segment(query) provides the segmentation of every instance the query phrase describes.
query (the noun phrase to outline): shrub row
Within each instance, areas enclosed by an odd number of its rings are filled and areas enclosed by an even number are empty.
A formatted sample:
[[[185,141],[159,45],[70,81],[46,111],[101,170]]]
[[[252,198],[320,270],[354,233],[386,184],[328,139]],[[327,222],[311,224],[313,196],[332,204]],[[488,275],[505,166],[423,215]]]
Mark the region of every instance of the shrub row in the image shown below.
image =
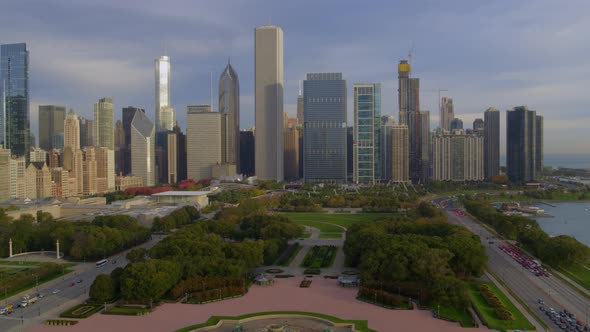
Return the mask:
[[[58,326],[69,326],[74,325],[78,323],[78,321],[68,320],[58,320],[54,319],[52,320],[47,320],[46,323],[47,325]]]
[[[292,256],[298,251],[300,245],[299,242],[296,242],[291,245],[289,245],[285,251],[283,253],[277,260],[275,263],[275,265],[283,266],[288,264],[292,260]]]
[[[243,290],[243,286],[245,282],[243,278],[233,278],[211,277],[195,277],[191,277],[181,281],[170,290],[170,299],[177,299],[186,293],[195,293],[210,290],[214,290],[226,288],[239,288]]]
[[[222,299],[232,297],[243,295],[244,291],[243,287],[230,287],[226,288],[215,289],[194,293],[188,301],[193,302],[199,303]]]
[[[404,302],[404,298],[398,295],[389,293],[385,291],[361,286],[359,289],[358,296],[359,298],[370,302],[374,302],[381,305],[389,307],[400,307]]]
[[[487,284],[479,284],[479,290],[482,296],[490,306],[492,306],[497,317],[502,320],[514,320],[515,318],[513,314],[506,308],[504,304],[496,295],[490,288]]]
[[[337,246],[314,246],[304,259],[302,266],[304,267],[315,268],[329,267],[332,263],[337,251]]]

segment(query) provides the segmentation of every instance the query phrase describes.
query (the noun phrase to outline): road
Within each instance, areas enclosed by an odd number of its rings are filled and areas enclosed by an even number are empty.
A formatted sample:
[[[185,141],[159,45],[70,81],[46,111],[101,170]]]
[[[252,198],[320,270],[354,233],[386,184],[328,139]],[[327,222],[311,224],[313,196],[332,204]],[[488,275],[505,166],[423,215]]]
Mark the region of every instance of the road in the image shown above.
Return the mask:
[[[64,276],[39,286],[38,289],[32,288],[25,292],[21,293],[1,302],[3,304],[13,304],[16,308],[16,304],[20,303],[23,295],[28,294],[32,295],[39,293],[45,295],[35,303],[24,308],[15,309],[11,315],[5,316],[0,316],[0,331],[24,331],[31,326],[42,323],[46,320],[56,317],[62,312],[77,304],[81,303],[88,298],[88,292],[91,285],[95,278],[99,274],[108,274],[116,268],[126,266],[128,262],[125,257],[125,255],[131,249],[108,258],[108,263],[100,267],[96,267],[95,263],[90,263],[80,264],[76,270]],[[134,248],[145,248],[149,249],[164,238],[164,236],[158,235],[154,235],[151,240]],[[59,291],[54,294],[55,290]]]
[[[568,285],[556,277],[538,277],[522,266],[499,248],[499,245],[511,245],[499,239],[487,229],[467,215],[460,216],[449,209],[441,208],[447,216],[451,223],[465,226],[474,233],[479,235],[489,257],[488,268],[504,281],[516,295],[554,330],[556,326],[539,308],[538,299],[543,299],[546,307],[551,307],[557,310],[566,309],[576,315],[577,319],[583,322],[588,322],[588,311],[590,307],[590,301]]]

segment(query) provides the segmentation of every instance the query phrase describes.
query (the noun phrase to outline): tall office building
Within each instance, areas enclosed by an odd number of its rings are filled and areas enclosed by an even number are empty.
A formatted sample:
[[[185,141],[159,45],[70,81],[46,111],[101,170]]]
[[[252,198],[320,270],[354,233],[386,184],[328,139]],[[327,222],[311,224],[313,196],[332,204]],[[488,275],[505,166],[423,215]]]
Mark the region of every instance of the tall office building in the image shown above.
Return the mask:
[[[308,73],[307,78],[303,83],[304,108],[303,169],[304,181],[308,182],[312,181],[319,182],[345,183],[347,179],[346,158],[347,154],[346,145],[346,128],[347,118],[346,81],[342,79],[342,73]]]
[[[298,177],[303,179],[303,153],[304,147],[303,143],[304,131],[304,100],[303,96],[302,91],[301,81],[299,81],[298,95],[297,100],[297,117],[299,125],[299,131],[298,129],[299,137],[299,173]]]
[[[94,104],[94,145],[100,147],[106,147],[114,151],[114,115],[113,102],[111,98],[103,98]]]
[[[359,184],[375,184],[381,177],[381,167],[379,151],[380,143],[381,109],[381,85],[378,83],[374,84],[353,84],[354,96],[354,121],[353,182]]]
[[[381,180],[385,181],[389,181],[391,179],[392,163],[392,145],[392,127],[396,124],[394,116],[390,115],[381,115],[380,141],[380,145],[379,149],[381,166]]]
[[[173,131],[167,132],[166,141],[166,147],[167,169],[167,179],[166,183],[174,184],[187,178],[186,159],[186,137],[182,132],[180,127],[176,124]]]
[[[97,192],[102,193],[107,192],[111,192],[115,190],[115,156],[114,151],[105,147],[99,147],[95,149],[97,170],[96,169],[97,185]]]
[[[431,174],[431,142],[430,119],[430,111],[420,111],[420,123],[421,129],[420,133],[421,137],[421,169],[422,181],[430,180]]]
[[[401,60],[398,66],[398,96],[399,118],[399,123],[407,125],[409,132],[409,149],[410,177],[412,181],[425,181],[429,174],[423,174],[424,167],[422,158],[423,156],[423,138],[427,135],[422,132],[423,127],[421,123],[422,115],[420,114],[419,99],[419,79],[410,77],[411,71],[410,64],[405,60]]]
[[[90,119],[87,119],[82,116],[79,116],[80,138],[80,149],[85,147],[94,145],[94,121]]]
[[[440,122],[439,127],[443,129],[451,131],[450,130],[450,124],[451,120],[455,118],[454,113],[453,98],[443,97],[441,98],[440,107]]]
[[[284,116],[284,178],[290,180],[294,180],[299,178],[299,152],[300,148],[299,143],[299,123],[297,118],[289,118],[287,113],[285,111]]]
[[[539,115],[536,115],[536,143],[535,166],[537,174],[535,178],[540,178],[544,167],[544,154],[543,129],[544,131],[543,117]]]
[[[199,106],[190,106],[187,112],[187,177],[194,180],[209,179],[212,177],[212,167],[221,162],[221,117],[219,112],[211,112],[211,105],[201,105]]]
[[[255,147],[255,165],[257,177],[262,180],[271,180],[282,181],[284,177],[283,156],[283,127],[282,123],[283,113],[283,32],[280,27],[269,25],[255,28],[255,124],[256,128]]]
[[[2,109],[0,115],[0,139],[5,149],[10,149],[12,154],[18,156],[25,156],[26,162],[29,163],[30,134],[30,118],[28,86],[29,64],[29,53],[24,42],[16,44],[8,44],[0,45],[0,81],[3,88],[3,102],[1,103]]]
[[[114,138],[115,151],[114,149],[115,159],[115,173],[117,176],[123,173],[125,166],[126,153],[125,134],[124,128],[121,120],[117,120],[115,125]]]
[[[462,120],[458,118],[454,118],[450,120],[449,131],[457,130],[461,130],[464,129]]]
[[[221,120],[222,132],[221,136],[222,144],[222,164],[234,164],[240,173],[239,167],[240,147],[239,141],[240,129],[239,125],[240,121],[239,102],[239,80],[236,72],[229,62],[220,76],[218,86],[218,93],[219,113],[221,113]]]
[[[85,195],[92,195],[97,193],[97,170],[96,151],[95,147],[90,146],[86,147],[82,150],[82,159],[83,157],[82,166],[82,189],[81,193]],[[80,177],[77,178],[80,180]]]
[[[0,148],[0,202],[4,202],[10,199],[13,186],[12,183],[12,165],[11,150]],[[15,178],[16,181],[16,174],[14,174]]]
[[[244,130],[240,131],[240,173],[246,176],[251,176],[255,174],[255,149],[254,128],[249,130]]]
[[[64,106],[46,105],[41,105],[38,110],[39,128],[39,147],[48,151],[54,148],[62,148],[53,144],[56,137],[64,133],[64,123],[66,110]]]
[[[170,77],[171,73],[170,68],[170,60],[168,56],[162,56],[155,60],[155,122],[156,132],[172,130],[175,123],[175,114],[174,109],[171,108],[170,99]]]
[[[475,135],[482,136],[484,135],[485,128],[485,124],[483,119],[479,118],[476,118],[473,123],[473,132]]]
[[[130,150],[131,156],[131,174],[135,176],[139,176],[143,178],[143,182],[145,186],[155,186],[155,127],[144,112],[135,112],[130,128],[131,134]]]
[[[391,138],[389,146],[391,150],[390,155],[391,155],[390,172],[391,176],[388,180],[396,183],[409,182],[409,133],[407,125],[399,125],[393,124],[391,127]]]
[[[131,124],[136,113],[140,112],[145,114],[145,110],[143,109],[131,106],[129,106],[122,109],[122,124],[125,135],[124,139],[125,143],[125,150],[124,154],[126,157],[123,163],[122,171],[123,175],[127,175],[131,174],[132,170],[131,171],[132,163],[130,150],[131,146]]]
[[[537,146],[538,142],[542,142],[542,133],[536,132],[539,127],[542,131],[542,117],[537,117],[536,112],[528,109],[526,106],[520,106],[507,111],[507,150],[507,174],[510,180],[514,182],[527,182],[536,180],[540,174],[540,170],[537,170],[537,166],[542,164],[542,147]]]
[[[500,112],[494,108],[488,108],[484,113],[484,170],[485,178],[489,180],[493,177],[499,175],[500,171]]]
[[[72,147],[73,150],[77,150],[80,149],[80,126],[78,117],[74,110],[70,109],[64,121],[63,128],[64,126],[64,147]]]
[[[480,181],[484,179],[484,174],[483,141],[483,137],[474,135],[454,134],[449,134],[443,133],[434,136],[432,145],[433,153],[433,174],[432,176],[433,180],[462,182],[469,181]]]

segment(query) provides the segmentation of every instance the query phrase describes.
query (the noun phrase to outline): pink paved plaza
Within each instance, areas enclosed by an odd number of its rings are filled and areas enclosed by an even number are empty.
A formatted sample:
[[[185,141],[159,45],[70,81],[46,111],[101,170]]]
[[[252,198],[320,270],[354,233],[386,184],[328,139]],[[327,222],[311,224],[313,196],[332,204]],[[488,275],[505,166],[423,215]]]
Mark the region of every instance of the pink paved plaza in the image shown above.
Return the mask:
[[[249,313],[268,311],[306,311],[322,313],[345,319],[368,320],[370,328],[383,332],[408,331],[467,331],[456,324],[432,318],[429,311],[390,310],[355,300],[357,289],[338,287],[336,280],[328,280],[321,278],[315,278],[310,288],[298,288],[301,278],[290,279],[278,279],[272,287],[253,286],[245,297],[202,305],[174,304],[164,304],[148,315],[136,317],[95,314],[89,318],[80,320],[77,325],[69,327],[61,327],[41,325],[33,327],[28,331],[35,332],[52,332],[59,331],[84,332],[151,331],[155,332],[174,331],[186,326],[200,323],[215,315],[236,316]],[[479,327],[479,329],[468,329],[469,332],[487,330]]]

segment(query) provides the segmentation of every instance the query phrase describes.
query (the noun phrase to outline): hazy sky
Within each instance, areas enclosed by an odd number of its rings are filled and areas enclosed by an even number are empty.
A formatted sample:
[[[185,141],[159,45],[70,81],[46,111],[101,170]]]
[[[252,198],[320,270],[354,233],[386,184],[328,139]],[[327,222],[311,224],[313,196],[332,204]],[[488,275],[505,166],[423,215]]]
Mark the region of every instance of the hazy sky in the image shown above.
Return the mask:
[[[432,128],[438,125],[438,89],[447,89],[441,94],[454,98],[456,115],[463,119],[467,127],[490,106],[505,110],[517,105],[527,105],[545,117],[545,153],[590,153],[589,133],[590,115],[590,45],[588,41],[590,1],[584,0],[566,2],[545,0],[517,1],[378,1],[316,0],[232,1],[72,0],[2,1],[0,16],[0,43],[26,42],[30,53],[30,91],[32,130],[37,134],[38,104],[59,104],[76,110],[80,114],[90,118],[94,101],[105,96],[114,98],[117,119],[121,117],[121,108],[131,105],[145,108],[152,121],[154,116],[154,59],[166,52],[171,57],[172,75],[172,104],[183,129],[188,104],[209,103],[211,71],[213,75],[213,94],[217,95],[217,80],[229,57],[240,78],[241,100],[241,128],[254,125],[253,64],[254,27],[272,22],[284,29],[285,110],[295,115],[298,81],[304,79],[306,72],[342,72],[352,94],[352,84],[358,82],[382,82],[382,113],[397,115],[397,64],[413,48],[413,74],[421,79],[421,109],[431,111]],[[348,102],[349,122],[352,122],[352,103]],[[502,137],[505,116],[502,112]]]

